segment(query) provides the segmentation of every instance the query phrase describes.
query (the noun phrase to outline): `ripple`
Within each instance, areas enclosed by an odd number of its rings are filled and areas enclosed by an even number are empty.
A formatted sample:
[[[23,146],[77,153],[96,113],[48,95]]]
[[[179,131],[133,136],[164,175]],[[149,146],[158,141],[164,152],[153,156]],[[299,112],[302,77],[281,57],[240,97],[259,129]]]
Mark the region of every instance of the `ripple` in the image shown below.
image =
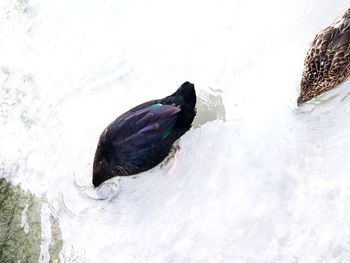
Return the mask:
[[[219,89],[213,89],[209,87],[208,91],[200,90],[197,96],[197,102],[196,106],[197,110],[197,114],[193,124],[194,127],[199,127],[204,124],[216,120],[221,120],[225,121],[225,108],[222,97],[223,91]]]

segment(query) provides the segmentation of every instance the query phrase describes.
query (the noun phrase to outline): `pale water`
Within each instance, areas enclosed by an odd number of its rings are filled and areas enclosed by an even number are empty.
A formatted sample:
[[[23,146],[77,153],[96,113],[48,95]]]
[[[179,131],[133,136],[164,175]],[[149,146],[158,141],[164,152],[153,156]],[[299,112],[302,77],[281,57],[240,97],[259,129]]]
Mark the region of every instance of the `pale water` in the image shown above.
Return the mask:
[[[6,240],[0,239],[0,256],[4,261],[16,240],[23,245],[17,259],[21,262],[30,261],[51,262],[348,262],[350,258],[350,82],[346,83],[302,108],[297,108],[296,104],[304,57],[316,33],[349,8],[345,0],[192,1],[90,0],[86,1],[0,0],[0,175],[13,185],[1,192],[0,201],[8,195],[19,196],[13,204],[14,213],[1,220],[16,222],[12,232],[5,223],[0,225],[2,234],[6,230]],[[104,127],[125,111],[141,102],[167,96],[186,80],[195,83],[198,97],[198,113],[193,128],[177,142],[180,148],[175,157],[149,171],[133,177],[115,178],[96,191],[91,184],[92,161],[99,136]],[[34,241],[31,245],[23,241],[27,238]]]

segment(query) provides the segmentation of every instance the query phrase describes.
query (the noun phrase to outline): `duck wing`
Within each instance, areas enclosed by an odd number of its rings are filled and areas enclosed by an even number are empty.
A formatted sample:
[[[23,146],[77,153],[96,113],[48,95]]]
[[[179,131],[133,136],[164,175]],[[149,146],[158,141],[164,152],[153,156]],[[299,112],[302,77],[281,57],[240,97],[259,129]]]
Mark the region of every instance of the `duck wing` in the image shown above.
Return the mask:
[[[104,138],[103,143],[110,148],[109,155],[114,161],[123,167],[123,171],[127,174],[131,174],[137,171],[142,171],[154,166],[164,159],[169,152],[174,141],[173,137],[171,133],[178,119],[178,114],[182,109],[171,105],[153,104],[151,106],[125,114],[108,126],[104,133]]]

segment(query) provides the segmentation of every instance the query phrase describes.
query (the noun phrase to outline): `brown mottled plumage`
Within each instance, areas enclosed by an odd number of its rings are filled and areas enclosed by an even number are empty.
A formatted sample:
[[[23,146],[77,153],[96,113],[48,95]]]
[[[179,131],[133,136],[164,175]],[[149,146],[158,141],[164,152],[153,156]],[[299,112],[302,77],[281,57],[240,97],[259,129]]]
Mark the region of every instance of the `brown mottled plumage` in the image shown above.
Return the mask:
[[[347,78],[350,73],[350,9],[348,9],[342,17],[337,19],[333,24],[327,27],[317,34],[307,54],[304,64],[304,70],[302,75],[300,96],[297,101],[299,105],[326,91],[330,90]]]

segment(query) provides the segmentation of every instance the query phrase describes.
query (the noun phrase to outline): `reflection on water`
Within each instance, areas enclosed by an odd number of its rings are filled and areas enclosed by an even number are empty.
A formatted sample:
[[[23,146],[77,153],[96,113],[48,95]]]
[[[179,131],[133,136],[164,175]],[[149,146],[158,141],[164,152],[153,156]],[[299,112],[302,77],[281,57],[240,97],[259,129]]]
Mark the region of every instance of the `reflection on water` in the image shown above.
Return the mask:
[[[225,109],[222,98],[222,90],[209,88],[209,91],[199,90],[197,93],[197,104],[196,102],[197,113],[196,117],[193,123],[193,127],[197,128],[206,123],[212,121],[217,120],[221,120],[225,121]]]
[[[39,262],[40,256],[50,258],[50,262],[59,262],[59,254],[62,248],[62,241],[61,232],[57,221],[52,214],[49,219],[50,225],[51,240],[49,243],[48,251],[49,255],[44,256],[44,251],[41,251],[42,240],[41,211],[46,204],[32,194],[24,191],[8,182],[4,179],[0,179],[0,262]]]

